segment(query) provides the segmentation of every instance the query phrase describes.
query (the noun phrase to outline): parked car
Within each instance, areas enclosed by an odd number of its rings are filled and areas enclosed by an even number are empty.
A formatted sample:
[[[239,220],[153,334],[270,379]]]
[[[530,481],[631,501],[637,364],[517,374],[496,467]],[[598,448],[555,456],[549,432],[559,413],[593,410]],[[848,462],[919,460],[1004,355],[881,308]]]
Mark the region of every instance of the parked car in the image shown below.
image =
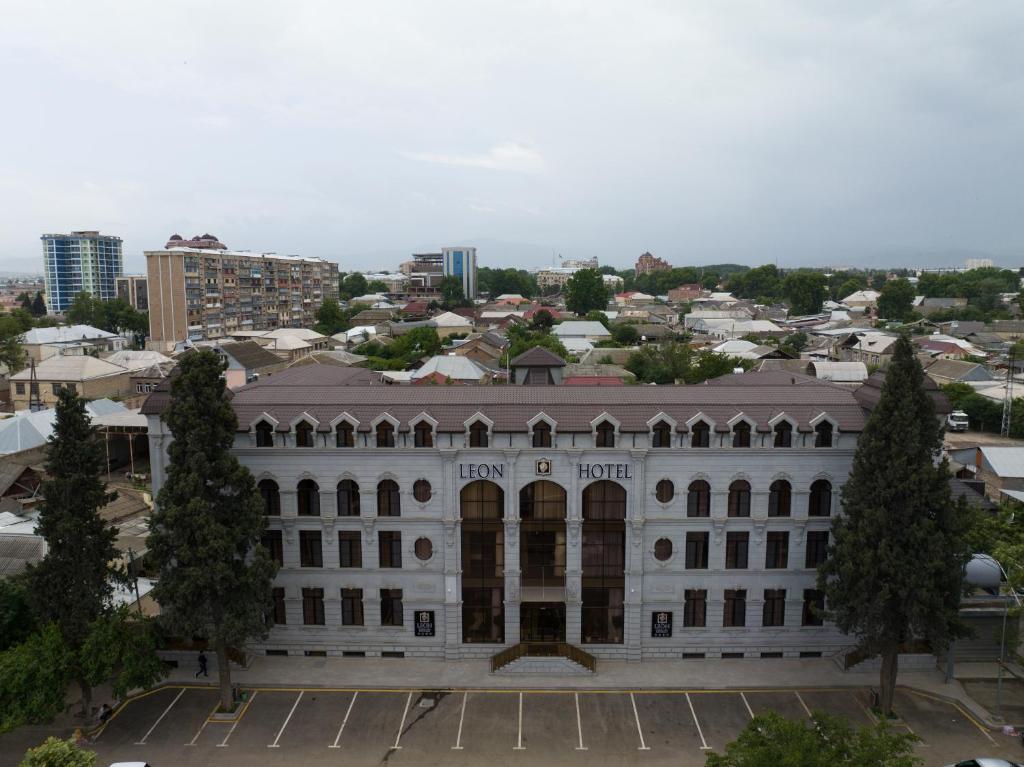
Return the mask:
[[[982,757],[959,762],[946,766],[949,767],[1023,767],[1019,763],[1010,761],[1000,758],[988,758]]]

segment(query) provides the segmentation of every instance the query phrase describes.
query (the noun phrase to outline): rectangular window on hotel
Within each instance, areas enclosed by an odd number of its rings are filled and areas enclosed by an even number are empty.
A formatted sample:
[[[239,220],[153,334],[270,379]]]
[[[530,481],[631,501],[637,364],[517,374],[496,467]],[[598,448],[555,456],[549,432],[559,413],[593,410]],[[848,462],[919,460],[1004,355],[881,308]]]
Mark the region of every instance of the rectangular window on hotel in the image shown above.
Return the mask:
[[[312,531],[304,530],[299,532],[300,554],[300,565],[303,567],[323,567],[322,555],[321,531]]]
[[[342,606],[342,625],[353,626],[360,626],[364,625],[363,612],[363,589],[348,588],[341,590]]]
[[[358,531],[339,531],[339,566],[343,568],[362,568],[361,533]]]
[[[783,626],[785,621],[785,605],[786,591],[783,589],[765,589],[764,594],[763,619],[763,626],[770,627],[779,626]]]
[[[684,595],[684,627],[706,627],[706,603],[707,591],[703,589],[697,590],[685,590]]]
[[[324,613],[323,592],[323,588],[302,588],[303,604],[303,619],[304,625],[325,625]]]
[[[282,531],[278,530],[265,530],[262,539],[262,545],[267,549],[270,559],[280,566],[283,566],[283,548]]]
[[[272,622],[276,625],[285,625],[287,621],[286,617],[285,596],[285,589],[277,586],[272,589]]]
[[[402,568],[401,532],[397,531],[379,531],[379,560],[381,568]]]
[[[686,535],[686,560],[685,565],[686,569],[707,569],[708,561],[709,533],[705,532],[688,532]]]
[[[824,608],[824,595],[822,591],[812,589],[804,590],[804,596],[802,614],[802,626],[823,626],[823,620],[820,613]]]
[[[818,567],[827,557],[827,552],[829,540],[829,531],[808,531],[806,540],[805,561],[805,567],[809,569]]]
[[[745,626],[746,606],[746,590],[725,590],[725,596],[724,607],[723,626],[728,627],[740,627]]]
[[[727,533],[726,544],[726,569],[746,569],[748,565],[749,537],[749,532],[743,532],[736,531]]]
[[[381,626],[402,626],[404,622],[403,619],[403,593],[402,589],[380,589],[381,609]]]
[[[789,532],[784,532],[777,531],[767,533],[766,552],[766,561],[765,565],[766,569],[785,569],[788,565],[788,548]]]

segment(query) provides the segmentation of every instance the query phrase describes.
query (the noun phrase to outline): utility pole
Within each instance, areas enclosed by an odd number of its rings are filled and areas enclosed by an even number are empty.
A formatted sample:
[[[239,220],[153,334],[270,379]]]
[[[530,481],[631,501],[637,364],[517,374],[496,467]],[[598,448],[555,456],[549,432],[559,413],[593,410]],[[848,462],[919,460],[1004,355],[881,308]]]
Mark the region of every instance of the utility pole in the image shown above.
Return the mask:
[[[1007,383],[1003,406],[1001,430],[1001,435],[1007,438],[1010,434],[1013,394],[1014,367],[1015,359],[1013,348],[1011,347],[1007,372]]]

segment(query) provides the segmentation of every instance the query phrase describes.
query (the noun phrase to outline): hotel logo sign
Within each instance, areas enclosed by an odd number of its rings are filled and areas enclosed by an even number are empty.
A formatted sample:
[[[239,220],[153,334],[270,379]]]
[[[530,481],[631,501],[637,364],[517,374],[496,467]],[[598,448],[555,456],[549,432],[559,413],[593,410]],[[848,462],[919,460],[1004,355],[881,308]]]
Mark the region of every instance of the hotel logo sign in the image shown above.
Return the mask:
[[[581,463],[578,467],[579,475],[579,479],[623,479],[628,480],[633,478],[632,471],[632,465],[628,463],[586,464]]]
[[[539,476],[550,476],[552,471],[552,463],[550,459],[543,458],[536,461],[535,466],[535,473]]]
[[[431,637],[435,636],[435,612],[422,610],[415,613],[415,623],[414,632],[416,637]]]
[[[669,611],[660,611],[652,613],[652,623],[651,634],[652,638],[671,638],[672,634],[673,613]]]

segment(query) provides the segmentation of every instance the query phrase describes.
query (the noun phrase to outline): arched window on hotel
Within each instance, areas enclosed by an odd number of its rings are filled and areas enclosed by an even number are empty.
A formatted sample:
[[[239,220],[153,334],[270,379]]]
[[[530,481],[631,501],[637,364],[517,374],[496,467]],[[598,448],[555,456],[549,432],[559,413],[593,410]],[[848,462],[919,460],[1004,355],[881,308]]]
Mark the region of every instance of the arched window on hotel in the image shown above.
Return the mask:
[[[426,448],[433,447],[433,431],[430,423],[425,421],[419,421],[414,428],[414,446],[418,448]]]
[[[598,481],[587,486],[583,492],[582,609],[582,642],[596,644],[621,644],[624,640],[624,581],[626,490],[612,481]]]
[[[503,537],[504,493],[500,486],[485,480],[478,480],[463,487],[460,493],[460,502],[462,549],[462,638],[465,643],[504,643],[504,554]]]
[[[775,480],[770,486],[768,512],[768,517],[789,517],[791,514],[791,486],[789,482],[785,480]]]
[[[532,447],[550,448],[552,445],[552,437],[551,426],[546,422],[540,421],[533,425],[532,434]]]
[[[699,421],[691,426],[691,447],[698,448],[706,448],[710,447],[710,427],[705,421]]]
[[[297,513],[301,516],[320,516],[320,506],[319,487],[316,482],[310,479],[304,479],[298,483],[297,490]]]
[[[360,516],[360,492],[358,484],[354,481],[346,478],[337,484],[337,512],[338,516],[349,517],[356,517]]]
[[[489,431],[486,423],[479,421],[475,421],[469,428],[469,447],[484,448],[488,447],[489,439]]]
[[[735,424],[732,431],[733,435],[732,446],[735,448],[749,448],[751,445],[751,429],[750,424],[744,421],[740,421]]]
[[[728,517],[750,517],[750,512],[751,490],[749,482],[742,480],[736,480],[730,484],[728,498]]]
[[[392,516],[396,517],[401,516],[401,506],[399,486],[392,480],[386,479],[379,482],[377,486],[377,506],[378,516]]]
[[[701,480],[695,480],[689,485],[687,499],[687,517],[710,517],[710,487],[707,481]]]
[[[652,448],[668,448],[672,446],[672,435],[671,426],[664,421],[659,421],[652,429]]]
[[[596,428],[596,447],[603,448],[610,448],[615,446],[615,427],[607,421],[602,421]]]
[[[268,516],[280,516],[280,496],[278,484],[274,480],[264,479],[257,484],[264,503],[264,513]]]
[[[808,509],[808,516],[817,517],[829,517],[831,512],[832,487],[830,482],[820,478],[812,483],[810,489]]]
[[[395,436],[394,427],[389,421],[381,421],[376,427],[376,447],[395,447]]]
[[[301,421],[295,428],[296,447],[314,447],[314,427],[306,421]]]
[[[530,483],[521,489],[519,495],[519,511],[521,522],[520,565],[523,589],[564,588],[566,555],[566,491],[554,482],[541,480]]]
[[[773,430],[774,436],[773,446],[779,448],[787,448],[792,447],[792,439],[793,429],[791,424],[787,421],[782,420],[775,425]]]
[[[256,439],[256,447],[274,447],[274,426],[266,421],[261,421],[255,425]]]
[[[352,424],[343,420],[336,427],[336,447],[343,448],[354,447],[354,429]]]
[[[821,421],[815,427],[815,448],[833,447],[833,433],[834,431],[832,423],[828,421]]]

